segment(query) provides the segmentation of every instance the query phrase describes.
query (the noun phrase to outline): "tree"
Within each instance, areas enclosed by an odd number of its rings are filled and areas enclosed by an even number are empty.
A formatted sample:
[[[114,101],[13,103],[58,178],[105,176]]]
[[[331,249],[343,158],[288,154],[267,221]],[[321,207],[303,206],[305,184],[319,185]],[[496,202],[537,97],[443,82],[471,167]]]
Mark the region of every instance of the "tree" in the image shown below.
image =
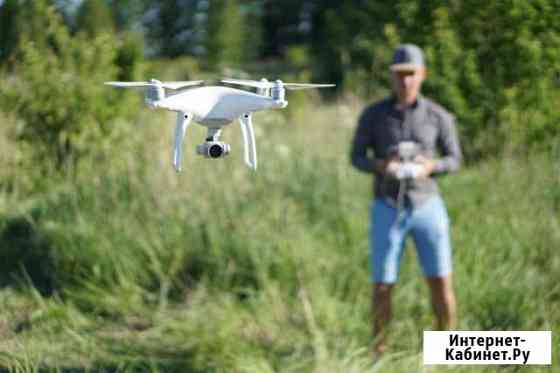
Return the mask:
[[[23,124],[20,132],[20,140],[31,143],[38,156],[52,158],[59,169],[69,166],[98,141],[102,135],[107,135],[111,132],[110,120],[126,113],[129,107],[120,93],[106,88],[101,82],[108,80],[115,80],[119,71],[114,59],[120,42],[113,35],[105,33],[91,38],[82,34],[72,37],[59,14],[47,0],[36,0],[29,4],[22,16],[33,20],[33,27],[40,27],[41,33],[23,33],[19,46],[20,63],[15,68],[16,79],[5,90],[9,103],[9,108],[16,111]]]
[[[76,17],[76,25],[75,27],[78,32],[83,32],[90,37],[97,35],[103,32],[111,33],[115,31],[115,26],[111,10],[104,0],[83,0],[78,10]]]
[[[242,38],[243,38],[242,49],[243,62],[249,62],[258,61],[263,55],[264,41],[263,30],[264,26],[263,22],[264,8],[262,0],[244,0],[240,2],[241,17],[243,21],[242,32],[243,33]]]
[[[507,148],[514,150],[529,146],[539,146],[544,140],[560,133],[559,127],[560,113],[555,109],[560,101],[560,94],[555,84],[560,66],[560,27],[556,18],[560,11],[560,4],[555,0],[489,2],[480,0],[466,2],[434,0],[420,2],[413,0],[400,0],[393,2],[356,0],[336,1],[315,1],[313,29],[313,49],[317,74],[321,79],[335,82],[345,89],[369,96],[383,87],[388,87],[388,66],[393,48],[400,42],[413,42],[424,48],[430,76],[425,85],[425,92],[440,102],[457,115],[467,158],[476,159],[498,153]]]
[[[5,0],[3,4],[0,7],[0,63],[5,62],[14,53],[18,40],[18,34],[16,22],[20,9],[19,0]]]
[[[120,31],[139,31],[142,21],[142,17],[148,8],[151,2],[147,0],[108,0],[109,6],[111,8],[116,27]]]
[[[105,33],[115,34],[115,25],[113,21],[113,14],[111,9],[104,0],[84,0],[78,10],[76,18],[76,31],[83,34],[89,38],[95,37]],[[118,39],[114,63],[118,66],[118,80],[129,81],[140,75],[139,67],[139,61],[143,60],[144,48],[144,43],[141,35],[132,31],[123,31],[116,36]]]
[[[154,2],[147,8],[144,19],[144,26],[146,34],[152,54],[164,57],[176,57],[187,54],[194,54],[200,45],[199,35],[196,32],[195,28],[197,15],[204,15],[204,11],[199,9],[206,3],[201,0],[162,0],[164,1]]]
[[[285,0],[281,2],[269,1],[264,1],[262,18],[263,28],[263,55],[267,57],[276,57],[281,56],[287,47],[309,43],[310,39],[312,10],[312,2],[309,0]]]
[[[210,68],[215,68],[221,66],[239,66],[243,58],[242,54],[243,50],[243,27],[244,23],[240,12],[240,8],[237,0],[214,0],[209,3],[206,47],[207,53],[207,60]]]

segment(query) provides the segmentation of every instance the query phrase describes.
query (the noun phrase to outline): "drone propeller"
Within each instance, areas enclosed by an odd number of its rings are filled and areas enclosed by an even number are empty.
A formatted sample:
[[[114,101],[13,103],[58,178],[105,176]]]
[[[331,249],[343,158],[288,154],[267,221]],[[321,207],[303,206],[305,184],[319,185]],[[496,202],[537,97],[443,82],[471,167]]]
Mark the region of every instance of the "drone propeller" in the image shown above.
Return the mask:
[[[203,83],[203,80],[193,81],[162,82],[157,80],[153,79],[147,82],[105,82],[106,85],[110,85],[115,87],[124,88],[130,88],[153,87],[160,87],[175,90],[190,86],[198,85]]]
[[[289,90],[298,90],[316,88],[318,88],[333,87],[337,85],[333,84],[323,84],[303,83],[283,83],[284,87],[288,89]]]
[[[280,80],[277,80],[273,82],[264,79],[260,81],[240,79],[222,79],[221,82],[226,83],[240,85],[262,89],[268,89],[280,86],[290,90],[297,90],[315,88],[333,87],[336,84],[323,84],[301,83],[285,83]]]

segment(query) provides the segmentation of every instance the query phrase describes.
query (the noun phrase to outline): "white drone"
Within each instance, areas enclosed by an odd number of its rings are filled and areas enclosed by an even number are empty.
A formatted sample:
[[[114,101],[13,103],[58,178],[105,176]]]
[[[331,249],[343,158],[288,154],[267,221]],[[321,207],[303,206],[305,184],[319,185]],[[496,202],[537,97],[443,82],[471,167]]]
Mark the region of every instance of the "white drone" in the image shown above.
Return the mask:
[[[253,112],[271,109],[285,108],[288,103],[285,99],[285,89],[295,90],[313,88],[331,87],[335,84],[319,84],[285,83],[279,80],[272,82],[262,78],[261,81],[234,79],[223,79],[223,83],[239,85],[257,88],[257,93],[221,86],[204,86],[191,89],[171,95],[166,95],[165,89],[178,90],[182,88],[203,84],[205,81],[163,82],[153,79],[148,82],[104,82],[108,85],[124,88],[141,88],[146,87],[145,102],[150,108],[159,108],[177,112],[177,119],[174,139],[173,166],[178,173],[181,169],[182,143],[187,128],[192,121],[196,122],[208,128],[208,133],[205,143],[198,145],[196,149],[197,153],[208,158],[222,158],[230,152],[230,145],[219,141],[222,128],[238,118],[241,125],[244,144],[244,161],[252,169],[257,169],[257,161],[255,140],[251,117]]]

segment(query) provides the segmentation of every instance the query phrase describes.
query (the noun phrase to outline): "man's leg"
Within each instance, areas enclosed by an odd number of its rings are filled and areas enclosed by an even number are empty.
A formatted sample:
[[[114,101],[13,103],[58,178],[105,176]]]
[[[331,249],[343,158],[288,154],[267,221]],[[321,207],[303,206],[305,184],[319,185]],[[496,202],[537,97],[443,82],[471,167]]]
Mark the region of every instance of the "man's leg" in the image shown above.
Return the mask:
[[[374,352],[381,355],[386,349],[386,344],[387,326],[391,319],[392,313],[392,294],[393,284],[379,283],[373,284],[372,309],[372,313],[373,321],[372,319],[374,342]]]
[[[443,277],[428,277],[427,281],[431,291],[431,298],[433,310],[435,314],[437,322],[437,330],[452,330],[456,328],[456,304],[454,291],[453,289],[452,274],[448,275]]]
[[[397,279],[401,259],[404,247],[404,237],[406,233],[406,226],[405,221],[397,221],[397,210],[380,200],[374,200],[370,215],[370,255],[372,275],[372,328],[374,339],[374,353],[379,354],[386,350],[386,341],[387,327],[391,317],[391,298],[393,286]]]
[[[431,292],[432,305],[437,321],[437,328],[441,330],[452,329],[456,327],[456,305],[452,277],[452,253],[449,228],[449,220],[443,200],[439,196],[431,199],[421,206],[413,214],[411,231],[416,245],[419,258]]]

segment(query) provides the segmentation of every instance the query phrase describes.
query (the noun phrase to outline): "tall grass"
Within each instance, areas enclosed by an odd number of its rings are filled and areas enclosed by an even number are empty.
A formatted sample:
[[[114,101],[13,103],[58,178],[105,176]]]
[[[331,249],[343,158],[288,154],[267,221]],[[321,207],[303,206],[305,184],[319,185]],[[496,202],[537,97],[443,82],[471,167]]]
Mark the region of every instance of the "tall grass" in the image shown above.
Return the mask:
[[[371,372],[370,299],[366,233],[372,180],[349,167],[348,148],[360,106],[352,101],[325,106],[316,105],[287,117],[277,111],[255,115],[259,168],[255,174],[242,164],[242,146],[238,128],[226,128],[223,138],[232,144],[232,155],[220,161],[195,158],[194,148],[206,135],[201,127],[192,127],[185,142],[184,173],[176,174],[169,163],[173,116],[143,111],[137,123],[114,123],[128,136],[121,141],[95,145],[96,156],[83,160],[71,177],[62,177],[43,165],[34,169],[21,158],[6,129],[4,158],[10,166],[0,172],[0,246],[3,258],[0,297],[0,366],[15,372],[80,368],[86,371],[269,372]],[[552,330],[556,354],[560,319],[560,286],[556,278],[560,270],[560,220],[560,173],[557,153],[495,160],[464,169],[458,174],[442,178],[440,185],[451,215],[460,330]],[[433,328],[430,303],[411,245],[405,256],[395,300],[395,315],[391,330],[391,352],[373,367],[373,371],[422,371],[422,330]],[[462,367],[458,371],[490,371],[514,369],[487,367]],[[529,371],[551,371],[533,366]],[[444,367],[432,371],[449,371]]]

